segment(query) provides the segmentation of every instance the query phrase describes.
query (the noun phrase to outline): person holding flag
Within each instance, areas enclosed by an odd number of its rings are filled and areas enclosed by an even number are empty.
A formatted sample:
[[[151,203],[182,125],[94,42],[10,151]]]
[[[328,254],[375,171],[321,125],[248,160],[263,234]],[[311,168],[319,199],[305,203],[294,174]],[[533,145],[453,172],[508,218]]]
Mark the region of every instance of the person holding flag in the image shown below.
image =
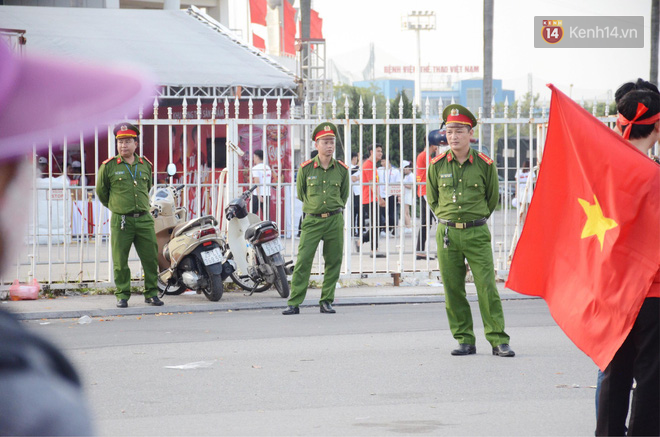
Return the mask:
[[[660,267],[648,291],[630,332],[604,372],[600,391],[596,435],[623,435],[625,431],[625,422],[628,415],[630,390],[634,378],[637,384],[635,389],[628,431],[628,435],[660,435],[660,418],[657,414],[660,410]],[[617,126],[625,139],[629,140],[632,145],[646,155],[656,142],[660,140],[660,94],[649,90],[635,90],[624,95],[616,106],[619,112]],[[651,232],[659,232],[660,223]],[[656,163],[660,163],[656,156]]]
[[[514,254],[506,287],[521,293],[544,297],[554,319],[567,336],[605,372],[599,399],[596,435],[624,435],[632,378],[637,381],[627,435],[658,435],[660,431],[658,361],[660,357],[660,336],[658,330],[660,282],[660,168],[646,154],[660,136],[660,96],[652,91],[633,91],[623,96],[618,104],[621,136],[594,117],[550,84],[552,92],[548,131],[535,192],[531,202],[527,220]]]

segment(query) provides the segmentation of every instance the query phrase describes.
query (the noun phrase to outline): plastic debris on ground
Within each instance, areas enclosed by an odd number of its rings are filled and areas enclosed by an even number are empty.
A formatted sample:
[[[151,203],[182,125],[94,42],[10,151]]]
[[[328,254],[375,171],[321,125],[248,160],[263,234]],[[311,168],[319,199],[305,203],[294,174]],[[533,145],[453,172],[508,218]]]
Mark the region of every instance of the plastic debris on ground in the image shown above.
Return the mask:
[[[89,324],[92,322],[92,318],[91,317],[87,315],[83,315],[83,316],[79,318],[77,323],[82,325],[85,324]]]
[[[171,366],[166,366],[164,367],[170,369],[185,370],[190,370],[195,369],[208,368],[212,366],[213,365],[213,361],[197,361],[199,362],[194,362],[181,365]]]

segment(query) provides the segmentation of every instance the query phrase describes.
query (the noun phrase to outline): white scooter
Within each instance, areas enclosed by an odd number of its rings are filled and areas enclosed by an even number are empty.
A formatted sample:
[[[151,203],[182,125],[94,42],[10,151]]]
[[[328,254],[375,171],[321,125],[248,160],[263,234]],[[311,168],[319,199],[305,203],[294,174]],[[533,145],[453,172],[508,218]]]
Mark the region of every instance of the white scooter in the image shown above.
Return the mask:
[[[231,273],[232,280],[242,288],[252,293],[265,291],[274,285],[281,297],[287,298],[290,292],[287,280],[287,273],[291,273],[291,268],[287,266],[281,253],[284,249],[276,223],[269,220],[262,221],[257,215],[248,212],[247,205],[252,193],[258,187],[255,185],[240,196],[229,203],[225,210],[225,216],[228,221],[226,241],[228,245],[227,259],[233,259],[236,265],[236,270]]]

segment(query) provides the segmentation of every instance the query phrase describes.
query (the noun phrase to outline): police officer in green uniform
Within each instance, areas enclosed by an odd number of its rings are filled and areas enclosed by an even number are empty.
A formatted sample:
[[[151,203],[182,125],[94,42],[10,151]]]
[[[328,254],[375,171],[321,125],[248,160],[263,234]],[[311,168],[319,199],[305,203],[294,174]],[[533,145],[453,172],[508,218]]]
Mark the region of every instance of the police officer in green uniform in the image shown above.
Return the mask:
[[[312,135],[318,152],[317,156],[301,164],[297,178],[297,189],[298,197],[303,203],[303,211],[306,215],[302,223],[302,231],[297,260],[292,278],[290,296],[287,309],[283,311],[284,315],[299,314],[299,305],[304,301],[309,283],[309,278],[316,250],[320,241],[324,240],[323,251],[325,270],[320,305],[320,313],[336,313],[331,304],[334,300],[335,286],[340,274],[343,253],[344,231],[344,220],[342,212],[350,193],[349,169],[346,164],[333,158],[337,128],[333,123],[325,122],[317,126]]]
[[[489,157],[472,149],[470,144],[477,122],[473,114],[463,106],[452,103],[443,110],[443,119],[446,124],[446,134],[450,149],[433,159],[430,164],[427,179],[428,188],[427,195],[429,204],[439,221],[436,237],[437,241],[439,266],[445,291],[446,309],[451,331],[460,346],[451,352],[452,355],[470,355],[476,353],[475,339],[471,311],[466,295],[465,284],[466,271],[465,260],[469,263],[477,290],[479,306],[485,330],[485,335],[492,347],[493,356],[512,357],[516,354],[509,346],[509,337],[504,330],[505,325],[501,301],[496,287],[491,242],[491,235],[486,222],[496,207],[499,195],[497,169]]]
[[[164,303],[158,298],[157,277],[158,273],[157,254],[157,242],[154,229],[154,221],[149,211],[149,191],[152,186],[152,164],[145,158],[135,154],[138,144],[139,129],[130,123],[121,123],[115,127],[114,132],[116,139],[118,155],[103,162],[97,175],[96,189],[99,200],[112,212],[111,223],[111,245],[116,289],[117,307],[124,308],[128,306],[127,302],[130,297],[130,283],[131,275],[128,263],[129,249],[134,244],[141,261],[144,272],[145,293],[144,291],[145,303],[160,307]]]

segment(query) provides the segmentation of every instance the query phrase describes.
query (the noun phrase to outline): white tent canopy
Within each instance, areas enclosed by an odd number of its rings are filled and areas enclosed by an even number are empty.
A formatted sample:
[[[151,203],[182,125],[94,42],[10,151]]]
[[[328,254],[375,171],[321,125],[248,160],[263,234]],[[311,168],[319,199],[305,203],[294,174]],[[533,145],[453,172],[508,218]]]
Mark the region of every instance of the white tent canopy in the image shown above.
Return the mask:
[[[227,29],[194,7],[188,10],[146,10],[13,6],[1,6],[0,11],[0,28],[22,29],[26,31],[25,52],[65,56],[76,62],[80,60],[93,60],[109,63],[129,63],[143,66],[155,74],[160,84],[166,87],[194,87],[199,89],[213,87],[228,89],[239,86],[243,88],[279,90],[270,96],[289,95],[296,87],[294,75],[271,59],[239,40]],[[207,97],[217,97],[223,94],[216,91]]]

